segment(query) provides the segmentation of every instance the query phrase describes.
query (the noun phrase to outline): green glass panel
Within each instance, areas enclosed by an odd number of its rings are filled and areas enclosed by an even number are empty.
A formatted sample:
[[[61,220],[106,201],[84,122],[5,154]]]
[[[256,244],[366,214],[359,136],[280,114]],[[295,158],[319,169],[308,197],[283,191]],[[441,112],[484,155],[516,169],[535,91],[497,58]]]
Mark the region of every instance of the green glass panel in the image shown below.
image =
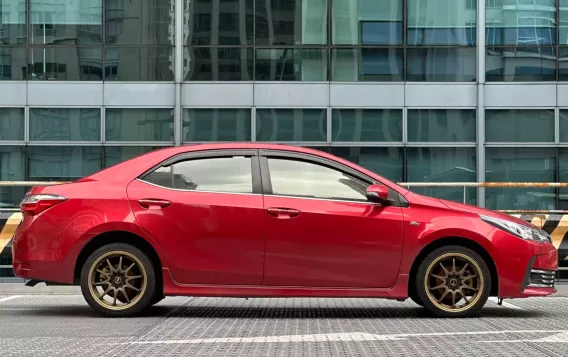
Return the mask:
[[[30,141],[101,141],[101,108],[30,108],[29,112],[30,118]]]
[[[486,182],[555,182],[556,156],[554,148],[486,148]],[[486,207],[494,209],[521,210],[525,209],[536,210],[546,210],[555,209],[556,196],[554,188],[486,188]]]
[[[486,110],[485,114],[486,142],[554,142],[554,118],[555,114],[553,109],[545,110]]]
[[[407,160],[408,182],[476,182],[476,148],[449,148],[445,147],[425,148],[419,148],[409,147],[407,150]],[[451,188],[410,188],[414,192],[464,203],[464,187],[453,187]],[[465,194],[465,202],[471,204],[476,204],[476,188],[467,188]]]
[[[355,163],[388,179],[395,182],[401,182],[403,175],[403,148],[397,147],[331,147],[328,151],[332,154]]]
[[[396,109],[334,109],[332,112],[332,141],[348,141],[365,142],[397,142],[402,141],[402,110]]]
[[[154,141],[173,142],[173,109],[163,109],[113,108],[106,108],[106,141]]]
[[[34,146],[28,148],[28,160],[29,180],[36,181],[72,181],[87,176],[100,170],[102,162],[102,147],[68,146],[63,147],[55,146]]]
[[[24,140],[24,123],[25,117],[24,108],[0,108],[0,141],[18,141]]]
[[[183,142],[189,142],[228,141],[251,141],[251,109],[246,109],[185,109],[183,123]]]
[[[476,110],[438,109],[432,109],[430,110],[424,109],[422,110],[408,110],[407,114],[408,122],[408,142],[476,142]]]
[[[291,141],[298,142],[305,141],[309,142],[326,141],[327,125],[327,113],[325,109],[257,109],[256,114],[256,139],[259,141]]]
[[[163,147],[127,146],[108,146],[104,148],[104,167],[106,168],[131,159],[144,154],[152,151]]]

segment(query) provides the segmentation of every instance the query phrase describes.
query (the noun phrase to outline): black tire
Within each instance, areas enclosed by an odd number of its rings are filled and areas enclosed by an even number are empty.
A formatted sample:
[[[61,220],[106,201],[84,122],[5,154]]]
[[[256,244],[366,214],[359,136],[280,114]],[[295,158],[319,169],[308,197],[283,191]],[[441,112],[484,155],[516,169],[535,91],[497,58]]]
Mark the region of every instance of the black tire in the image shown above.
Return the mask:
[[[155,268],[146,254],[136,247],[129,244],[121,243],[113,243],[102,247],[93,252],[87,259],[82,268],[80,279],[81,290],[84,297],[88,304],[96,311],[104,316],[113,317],[130,317],[138,314],[146,308],[150,306],[157,296],[162,296],[155,292],[156,284],[156,277]],[[123,254],[126,258],[136,262],[136,268],[140,275],[146,277],[139,287],[140,292],[136,294],[130,306],[125,306],[120,309],[107,305],[100,299],[93,296],[94,292],[91,292],[89,274],[94,274],[95,265],[101,264],[100,260],[107,256],[114,257],[109,254]],[[118,297],[117,301],[123,302],[125,299],[116,293]],[[112,277],[105,276],[110,282]]]
[[[162,292],[157,292],[154,296],[152,300],[151,301],[150,306],[157,304],[162,301],[165,297]]]
[[[420,264],[415,281],[415,290],[417,298],[422,302],[424,307],[432,314],[437,317],[469,317],[477,315],[487,301],[490,294],[491,286],[491,274],[486,262],[480,255],[471,249],[461,246],[453,245],[438,248],[427,255]],[[427,288],[428,284],[432,281],[431,275],[434,268],[438,265],[437,261],[440,259],[453,259],[452,257],[459,260],[463,259],[463,263],[462,268],[467,269],[471,266],[472,273],[468,276],[476,275],[479,280],[475,280],[477,290],[476,295],[470,296],[470,302],[466,303],[461,307],[453,306],[446,306],[442,303],[432,301],[437,300],[437,296],[429,292],[436,289]],[[444,280],[438,280],[436,284],[442,281],[444,285],[441,289],[449,290],[449,295],[444,296],[442,292],[439,300],[446,301],[452,293],[457,291],[449,288],[452,279],[448,278]],[[459,291],[470,291],[474,290],[466,287],[463,280],[457,284],[465,287]],[[453,267],[450,273],[456,273],[457,268]],[[426,283],[426,278],[427,272],[430,280]],[[457,280],[453,279],[455,284],[460,279],[458,276]],[[455,305],[459,300],[449,305]],[[471,283],[473,286],[473,280],[469,279]],[[457,263],[452,260],[453,264]],[[435,277],[432,279],[439,279]]]
[[[409,298],[416,304],[422,307],[424,307],[424,305],[423,303],[417,295],[415,286],[411,286],[409,289]]]

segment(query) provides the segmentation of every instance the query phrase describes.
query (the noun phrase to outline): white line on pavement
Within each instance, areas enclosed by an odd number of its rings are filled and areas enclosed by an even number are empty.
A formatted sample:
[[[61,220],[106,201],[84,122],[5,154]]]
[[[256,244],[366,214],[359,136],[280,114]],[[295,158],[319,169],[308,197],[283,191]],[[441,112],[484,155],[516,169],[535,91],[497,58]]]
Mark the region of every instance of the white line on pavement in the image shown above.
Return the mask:
[[[507,302],[503,301],[502,304],[502,306],[509,308],[520,310],[525,310],[522,308]],[[496,297],[490,297],[489,300],[497,304],[498,302],[498,298]]]
[[[525,342],[548,343],[568,343],[568,332],[562,332],[564,333],[559,333],[548,336],[536,339],[529,339],[507,340],[495,340],[481,341],[479,342],[492,343],[516,343]]]
[[[458,335],[494,335],[512,333],[555,333],[564,335],[568,335],[568,330],[502,330],[500,331],[482,331],[460,332],[423,333],[395,334],[375,334],[355,332],[351,333],[313,334],[301,335],[265,336],[257,337],[246,337],[224,338],[177,340],[135,341],[118,344],[190,344],[213,343],[272,343],[309,342],[328,342],[337,341],[341,342],[358,341],[392,341],[405,340],[409,337],[455,336]],[[568,342],[558,337],[556,340],[549,342]]]
[[[0,298],[0,304],[6,301],[7,301],[21,297],[23,296],[20,295],[16,295],[14,296],[10,296],[2,298]]]

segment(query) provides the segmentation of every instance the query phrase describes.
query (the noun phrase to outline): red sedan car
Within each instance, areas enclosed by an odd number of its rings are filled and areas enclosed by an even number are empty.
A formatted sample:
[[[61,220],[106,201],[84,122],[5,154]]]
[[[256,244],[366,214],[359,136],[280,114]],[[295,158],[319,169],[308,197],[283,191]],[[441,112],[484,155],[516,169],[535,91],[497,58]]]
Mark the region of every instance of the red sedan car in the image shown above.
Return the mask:
[[[357,165],[320,151],[280,145],[247,143],[199,145],[163,149],[140,156],[71,183],[31,189],[20,205],[24,218],[13,239],[13,266],[17,276],[37,281],[80,285],[85,298],[91,307],[107,316],[131,316],[168,296],[287,297],[370,297],[403,300],[409,298],[438,316],[470,316],[478,312],[490,296],[517,298],[548,295],[555,292],[554,278],[558,265],[557,253],[547,233],[521,220],[489,210],[416,194]]]

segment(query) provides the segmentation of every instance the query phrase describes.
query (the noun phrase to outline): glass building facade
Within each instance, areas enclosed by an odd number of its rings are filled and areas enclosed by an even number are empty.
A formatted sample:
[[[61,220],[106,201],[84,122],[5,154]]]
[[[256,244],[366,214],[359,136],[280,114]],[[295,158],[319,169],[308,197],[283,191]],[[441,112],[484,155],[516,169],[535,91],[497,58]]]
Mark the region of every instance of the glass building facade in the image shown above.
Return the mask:
[[[398,182],[465,182],[480,181],[545,182],[568,181],[568,0],[59,0],[0,0],[0,180],[73,180],[155,148],[193,143],[239,141],[288,143],[320,149],[351,160]],[[568,189],[470,189],[466,193],[467,202],[496,209],[568,209]],[[27,188],[0,188],[0,205],[18,204]],[[426,189],[413,190],[460,201],[464,199],[462,188]]]

